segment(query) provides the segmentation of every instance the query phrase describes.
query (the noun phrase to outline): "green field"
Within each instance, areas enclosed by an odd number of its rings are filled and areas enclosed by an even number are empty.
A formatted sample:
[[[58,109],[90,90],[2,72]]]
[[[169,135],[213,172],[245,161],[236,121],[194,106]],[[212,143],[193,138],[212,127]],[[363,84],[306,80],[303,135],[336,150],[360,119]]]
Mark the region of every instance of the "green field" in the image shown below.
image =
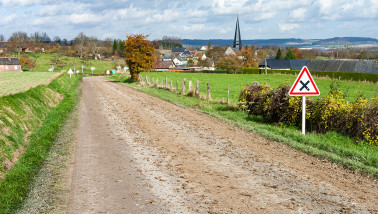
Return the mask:
[[[5,96],[3,95],[18,93],[23,91],[30,90],[29,89],[41,84],[46,84],[50,83],[53,78],[58,75],[60,74],[58,73],[54,72],[0,72],[0,96]]]
[[[230,86],[230,103],[237,103],[239,94],[243,85],[245,85],[254,81],[261,83],[267,82],[270,86],[274,88],[281,84],[288,82],[291,87],[296,78],[294,75],[272,74],[267,75],[255,74],[220,74],[198,73],[176,73],[153,72],[149,73],[140,73],[145,81],[146,74],[151,82],[153,77],[154,79],[158,78],[160,84],[167,76],[169,85],[171,79],[173,82],[173,87],[176,87],[176,80],[179,80],[179,90],[181,91],[183,77],[186,78],[186,87],[187,89],[189,80],[193,81],[194,88],[198,79],[200,82],[200,94],[206,94],[206,85],[208,80],[210,84],[211,97],[216,100],[226,100],[228,86]],[[350,81],[335,81],[339,85],[339,89],[344,93],[348,92],[346,99],[350,102],[361,96],[367,98],[378,97],[378,84],[356,82]],[[317,85],[320,91],[320,97],[324,96],[328,93],[333,80],[322,78],[314,78]]]
[[[65,67],[61,69],[56,68],[54,71],[66,70],[70,69],[74,70],[74,68],[72,64],[74,62],[76,63],[75,70],[79,70],[80,72],[82,71],[81,66],[84,65],[87,67],[82,70],[86,73],[90,73],[92,72],[90,68],[95,67],[94,73],[104,73],[106,69],[107,70],[111,70],[115,69],[115,67],[112,61],[104,61],[98,60],[88,59],[73,57],[62,56],[61,60],[62,59],[65,65]],[[53,65],[51,59],[55,59],[56,55],[54,54],[42,54],[28,53],[28,54],[31,58],[36,59],[37,64],[35,70],[37,72],[48,72],[48,69]]]

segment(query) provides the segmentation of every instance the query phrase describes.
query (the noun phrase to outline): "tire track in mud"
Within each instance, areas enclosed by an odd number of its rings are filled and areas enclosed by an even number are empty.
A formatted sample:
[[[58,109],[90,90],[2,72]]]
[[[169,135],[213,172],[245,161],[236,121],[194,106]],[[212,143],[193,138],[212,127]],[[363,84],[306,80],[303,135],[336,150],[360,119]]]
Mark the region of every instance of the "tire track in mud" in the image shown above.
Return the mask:
[[[135,90],[106,80],[102,78],[93,77],[84,79],[84,84],[90,84],[99,105],[91,108],[102,110],[106,120],[110,125],[111,134],[116,140],[119,147],[124,147],[130,156],[133,166],[142,178],[143,187],[152,195],[151,203],[159,206],[161,212],[184,213],[278,213],[321,213],[347,212],[356,213],[377,213],[376,200],[376,182],[350,173],[326,161],[321,161],[278,143],[266,139],[192,110],[180,107],[150,96]]]

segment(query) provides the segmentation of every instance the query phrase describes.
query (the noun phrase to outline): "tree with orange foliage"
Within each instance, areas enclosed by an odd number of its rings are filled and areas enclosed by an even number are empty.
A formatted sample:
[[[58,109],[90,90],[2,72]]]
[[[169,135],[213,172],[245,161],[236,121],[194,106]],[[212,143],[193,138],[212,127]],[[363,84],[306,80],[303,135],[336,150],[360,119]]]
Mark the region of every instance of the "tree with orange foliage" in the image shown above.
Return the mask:
[[[139,73],[143,71],[150,71],[153,63],[156,58],[154,53],[155,49],[146,38],[148,37],[141,34],[135,35],[128,35],[125,44],[124,57],[130,71],[132,81],[138,81],[139,77]]]
[[[238,53],[239,56],[242,56],[243,66],[246,67],[253,67],[257,65],[258,65],[257,60],[257,55],[255,55],[255,52],[254,47],[252,44],[251,47],[246,46],[241,49]]]
[[[289,50],[292,50],[295,55],[296,55],[296,59],[301,59],[302,57],[301,50],[300,52],[299,48],[295,47],[290,47]]]

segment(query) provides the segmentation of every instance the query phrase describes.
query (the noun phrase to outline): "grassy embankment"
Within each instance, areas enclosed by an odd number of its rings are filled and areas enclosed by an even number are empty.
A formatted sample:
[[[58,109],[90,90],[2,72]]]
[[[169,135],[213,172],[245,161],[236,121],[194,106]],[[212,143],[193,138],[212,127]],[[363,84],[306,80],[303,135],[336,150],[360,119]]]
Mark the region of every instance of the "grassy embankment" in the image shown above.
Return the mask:
[[[176,104],[192,108],[241,127],[250,131],[254,131],[267,138],[287,144],[292,147],[311,155],[330,160],[352,170],[359,171],[378,178],[378,147],[364,144],[357,144],[354,139],[339,134],[334,132],[329,132],[325,134],[307,133],[305,136],[301,134],[300,127],[284,127],[264,123],[262,118],[256,116],[248,115],[241,111],[237,111],[231,106],[223,105],[218,102],[210,102],[192,97],[178,95],[169,91],[150,87],[141,87],[136,83],[131,83],[127,76],[117,75],[112,77],[114,79],[152,95]],[[219,100],[226,97],[227,90],[227,86],[231,84],[231,89],[230,93],[231,101],[235,104],[242,85],[253,81],[268,82],[273,88],[287,80],[294,81],[295,77],[282,75],[238,75],[204,74],[156,73],[146,73],[151,78],[159,78],[160,83],[163,78],[168,77],[168,81],[179,79],[179,89],[181,89],[181,84],[184,77],[188,80],[194,81],[198,79],[202,83],[200,93],[205,94],[205,88],[206,81],[210,80],[211,92],[212,97]],[[355,82],[342,82],[340,84],[342,90],[346,90],[349,86],[350,95],[349,100],[355,99],[360,93],[364,92],[365,96],[370,97],[376,96],[377,85],[369,84],[363,84]],[[328,93],[329,87],[331,80],[319,79],[315,80],[323,95]]]
[[[39,171],[43,162],[46,158],[49,150],[66,117],[77,102],[79,78],[77,75],[71,78],[66,73],[52,81],[48,86],[41,85],[25,92],[6,96],[0,97],[0,161],[1,165],[0,172],[2,179],[0,182],[0,213],[13,213],[18,209],[25,199],[35,176]]]

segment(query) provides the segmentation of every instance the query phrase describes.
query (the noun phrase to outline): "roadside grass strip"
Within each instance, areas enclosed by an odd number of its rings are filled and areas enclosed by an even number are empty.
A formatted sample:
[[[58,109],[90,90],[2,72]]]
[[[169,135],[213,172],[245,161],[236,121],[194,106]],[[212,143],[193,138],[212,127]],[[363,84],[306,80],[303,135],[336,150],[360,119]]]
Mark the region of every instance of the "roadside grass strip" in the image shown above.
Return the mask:
[[[260,116],[247,115],[245,112],[237,111],[234,105],[225,105],[218,102],[209,102],[195,97],[183,96],[170,91],[146,86],[142,87],[135,83],[131,83],[127,77],[119,75],[111,77],[113,80],[120,81],[121,83],[162,99],[185,107],[189,107],[240,127],[249,131],[255,132],[269,139],[284,143],[292,147],[310,155],[329,160],[337,164],[339,164],[350,170],[378,178],[378,147],[360,143],[355,143],[355,139],[333,132],[329,132],[325,134],[310,133],[302,134],[299,127],[278,126],[269,124],[263,122],[263,118]]]
[[[6,174],[4,179],[0,183],[0,213],[14,213],[20,207],[27,197],[35,178],[48,154],[50,147],[51,147],[67,116],[71,111],[77,102],[78,91],[77,87],[79,83],[79,77],[71,79],[70,80],[67,74],[63,74],[62,76],[55,80],[48,86],[38,86],[41,87],[47,87],[54,91],[58,92],[64,95],[63,99],[45,118],[39,128],[30,135],[28,145],[26,150],[21,157],[13,167],[11,171]]]

